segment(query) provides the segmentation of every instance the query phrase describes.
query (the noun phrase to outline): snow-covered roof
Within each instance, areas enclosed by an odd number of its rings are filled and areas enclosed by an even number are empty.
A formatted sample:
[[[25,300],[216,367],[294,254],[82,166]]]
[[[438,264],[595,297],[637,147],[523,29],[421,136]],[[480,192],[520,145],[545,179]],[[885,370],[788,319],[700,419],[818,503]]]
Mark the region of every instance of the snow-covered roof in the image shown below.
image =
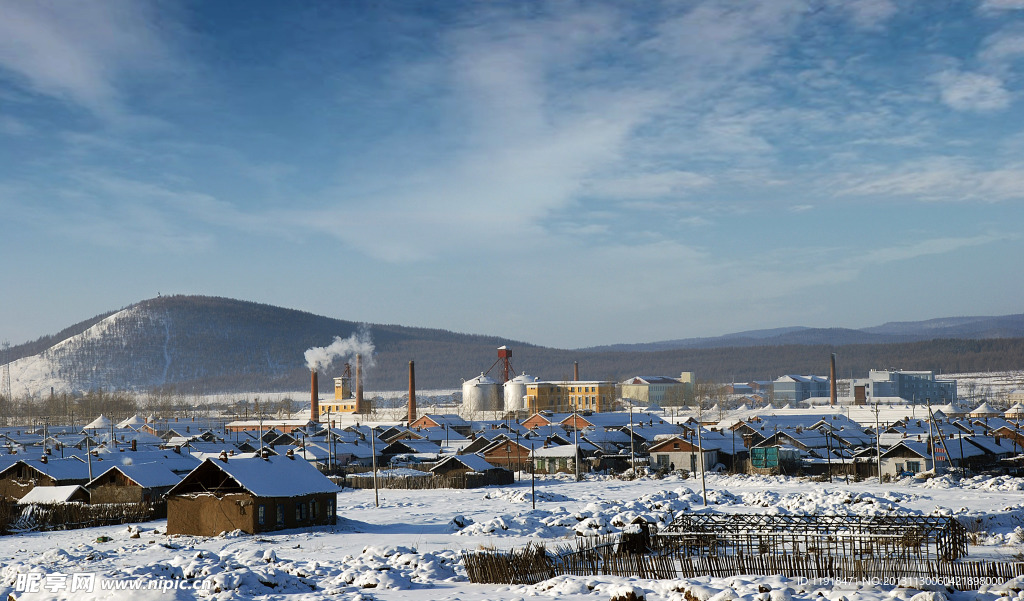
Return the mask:
[[[59,481],[64,480],[77,480],[88,481],[88,465],[84,462],[76,458],[67,458],[63,459],[53,458],[49,458],[45,463],[39,459],[22,459],[16,463],[22,463],[31,467]],[[98,460],[94,458],[93,460],[94,464]],[[5,469],[11,469],[12,465]]]
[[[149,464],[158,463],[172,471],[180,473],[186,473],[192,470],[201,462],[201,458],[197,457],[185,452],[178,453],[172,450],[154,450],[126,451],[102,455],[105,460],[117,463],[119,465],[142,464]],[[223,449],[224,445],[219,446]]]
[[[116,470],[142,487],[151,489],[174,486],[183,478],[160,463],[132,463],[125,465],[113,465],[104,471],[86,486],[90,486],[112,470]]]
[[[115,427],[119,429],[128,428],[132,428],[136,429],[146,424],[146,421],[137,414],[131,417],[124,420],[118,423]]]
[[[474,454],[468,454],[464,455],[448,456],[431,468],[432,472],[436,470],[441,466],[452,461],[458,462],[475,472],[485,472],[489,470],[495,469],[495,466],[488,462],[481,456]]]
[[[108,418],[102,414],[99,416],[82,429],[88,430],[110,428],[112,421]]]
[[[207,459],[167,494],[173,495],[177,489],[188,481],[197,471],[205,466],[210,465],[227,474],[241,486],[256,495],[264,497],[288,497],[319,493],[332,493],[338,491],[338,486],[317,470],[312,464],[299,458],[291,458],[279,455],[266,458],[229,458],[226,462],[219,459]]]
[[[565,445],[555,446],[543,448],[537,448],[532,452],[532,456],[537,457],[574,457],[576,454],[576,445],[570,444]],[[581,454],[588,452],[593,452],[600,449],[589,443],[580,443],[579,448]]]
[[[1001,412],[993,407],[987,402],[984,402],[968,414],[971,416],[990,416],[1001,415]]]
[[[56,504],[68,502],[71,497],[80,491],[85,492],[82,486],[78,485],[63,485],[61,486],[36,486],[19,500],[19,504]]]

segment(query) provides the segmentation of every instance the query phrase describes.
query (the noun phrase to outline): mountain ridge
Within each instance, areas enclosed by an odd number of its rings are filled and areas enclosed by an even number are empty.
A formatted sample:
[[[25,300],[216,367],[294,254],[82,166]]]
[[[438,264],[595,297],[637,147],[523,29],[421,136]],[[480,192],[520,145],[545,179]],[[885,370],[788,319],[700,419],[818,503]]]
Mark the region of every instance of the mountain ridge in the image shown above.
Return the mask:
[[[694,348],[718,348],[726,346],[777,346],[793,344],[828,344],[837,345],[860,344],[886,344],[916,342],[941,339],[983,339],[1024,337],[1024,313],[1012,315],[940,318],[918,321],[888,322],[879,326],[858,329],[846,328],[814,328],[799,326],[740,332],[718,336],[657,341],[648,343],[619,344],[590,347],[580,350],[595,351],[646,351]]]
[[[218,297],[177,295],[149,299],[65,328],[70,335],[34,354],[22,356],[11,364],[12,391],[16,397],[96,390],[164,391],[185,394],[224,392],[296,391],[308,387],[309,375],[303,352],[358,333],[363,324],[270,305]],[[367,324],[375,350],[366,360],[366,389],[399,390],[406,388],[409,360],[416,360],[417,382],[422,389],[450,389],[493,366],[499,345],[514,348],[513,369],[549,380],[571,380],[574,361],[580,363],[582,379],[619,380],[638,374],[674,375],[691,370],[702,378],[720,381],[770,379],[786,373],[827,373],[828,354],[842,347],[840,373],[863,372],[872,368],[896,366],[908,369],[931,369],[938,372],[1018,369],[1024,362],[1024,336],[1011,338],[908,340],[912,334],[884,334],[838,328],[781,328],[741,332],[708,340],[730,345],[687,348],[629,348],[553,349],[507,338],[387,324]],[[1014,331],[1022,315],[988,318],[947,318],[944,325],[931,323],[921,328],[940,333],[985,331],[999,335]],[[343,368],[343,359],[321,371],[322,387],[329,388]],[[878,328],[905,332],[914,330],[907,322],[892,322]],[[56,334],[19,347],[21,354],[53,340]],[[879,336],[887,336],[890,342],[875,344]]]

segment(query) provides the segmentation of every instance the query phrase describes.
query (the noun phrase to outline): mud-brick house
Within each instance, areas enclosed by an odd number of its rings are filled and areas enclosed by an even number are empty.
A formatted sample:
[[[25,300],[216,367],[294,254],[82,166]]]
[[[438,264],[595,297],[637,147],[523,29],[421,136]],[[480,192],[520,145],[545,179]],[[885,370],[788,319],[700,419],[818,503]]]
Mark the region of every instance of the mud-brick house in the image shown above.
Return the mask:
[[[89,480],[89,467],[85,462],[77,458],[56,459],[43,456],[43,458],[34,460],[19,460],[0,471],[0,498],[11,500],[20,500],[24,495],[37,486],[85,485]]]
[[[114,465],[89,482],[85,487],[90,492],[91,504],[114,503],[157,503],[162,501],[165,494],[175,485],[181,481],[182,477],[176,474],[163,464],[157,463],[134,463],[126,465]]]
[[[229,458],[225,452],[216,459],[207,459],[184,478],[167,493],[167,534],[215,536],[222,532],[240,530],[251,534],[282,529],[332,524],[336,522],[335,504],[338,487],[308,462],[293,454],[245,458]]]

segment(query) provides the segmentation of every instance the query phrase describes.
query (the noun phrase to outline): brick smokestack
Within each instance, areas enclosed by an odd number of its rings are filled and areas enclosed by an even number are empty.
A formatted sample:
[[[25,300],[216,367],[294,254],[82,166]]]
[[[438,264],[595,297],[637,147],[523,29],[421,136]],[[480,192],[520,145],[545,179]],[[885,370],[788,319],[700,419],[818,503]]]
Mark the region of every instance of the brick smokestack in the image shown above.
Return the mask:
[[[578,362],[574,362],[574,375],[573,377],[574,381],[579,381],[579,367]]]
[[[316,370],[311,370],[311,399],[310,420],[314,422],[319,422],[320,416],[319,417],[318,388],[318,376]]]
[[[832,352],[830,360],[830,403],[833,407],[837,402],[837,393],[836,370],[836,354]]]
[[[415,376],[414,361],[409,361],[409,391],[408,414],[408,424],[411,425],[417,419],[417,415],[415,381]]]
[[[365,408],[363,405],[363,393],[362,370],[362,361],[361,354],[356,354],[356,399],[355,401],[357,413],[365,413]]]

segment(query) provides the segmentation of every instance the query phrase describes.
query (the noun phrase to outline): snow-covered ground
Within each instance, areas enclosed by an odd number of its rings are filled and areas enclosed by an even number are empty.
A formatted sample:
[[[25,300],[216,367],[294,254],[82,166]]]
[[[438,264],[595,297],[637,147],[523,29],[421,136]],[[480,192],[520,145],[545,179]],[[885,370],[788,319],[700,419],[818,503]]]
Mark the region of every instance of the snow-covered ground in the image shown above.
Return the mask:
[[[615,532],[639,514],[664,524],[681,511],[847,514],[952,514],[977,523],[969,557],[1011,560],[1024,550],[1024,479],[981,477],[960,481],[945,476],[926,481],[909,480],[883,485],[872,482],[826,484],[801,479],[708,475],[708,508],[703,507],[700,480],[675,477],[629,481],[595,476],[582,482],[552,477],[537,480],[536,509],[532,508],[529,478],[510,486],[468,490],[380,491],[380,507],[375,507],[373,490],[344,490],[338,494],[339,525],[251,536],[232,535],[210,538],[163,535],[165,522],[0,537],[0,599],[87,599],[407,599],[464,601],[545,598],[596,600],[631,590],[651,601],[845,601],[902,599],[914,601],[1024,599],[1024,582],[965,594],[879,584],[795,581],[779,577],[745,577],[658,581],[608,577],[560,577],[532,586],[474,585],[466,580],[460,550],[519,547],[531,542],[563,543],[576,535]],[[108,586],[155,583],[179,588],[163,591],[104,590],[96,583],[91,594],[70,590],[74,576],[93,574]],[[39,591],[22,592],[31,579]]]

